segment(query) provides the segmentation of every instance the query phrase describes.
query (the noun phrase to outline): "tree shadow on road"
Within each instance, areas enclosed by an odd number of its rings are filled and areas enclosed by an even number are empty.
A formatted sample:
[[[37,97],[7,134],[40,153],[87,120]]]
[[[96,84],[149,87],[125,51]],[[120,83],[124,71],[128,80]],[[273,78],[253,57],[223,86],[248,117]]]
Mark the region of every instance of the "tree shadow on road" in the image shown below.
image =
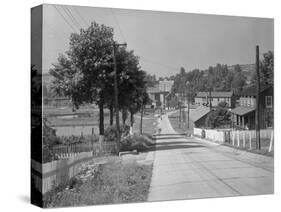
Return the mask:
[[[153,140],[162,140],[171,139],[175,140],[180,139],[184,139],[187,137],[174,137],[170,136],[172,137],[158,137],[155,139]]]
[[[155,144],[153,149],[150,150],[153,151],[158,151],[169,150],[184,149],[197,148],[201,148],[205,146],[195,143],[179,142],[161,142],[156,144]]]

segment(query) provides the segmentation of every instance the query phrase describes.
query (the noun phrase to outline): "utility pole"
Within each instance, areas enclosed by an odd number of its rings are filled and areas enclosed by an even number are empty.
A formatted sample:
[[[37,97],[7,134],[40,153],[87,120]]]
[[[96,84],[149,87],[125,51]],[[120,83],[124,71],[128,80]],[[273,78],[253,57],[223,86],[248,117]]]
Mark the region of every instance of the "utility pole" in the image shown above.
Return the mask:
[[[113,53],[114,71],[114,93],[116,117],[116,123],[117,141],[117,151],[119,154],[120,148],[120,133],[119,116],[119,105],[118,96],[119,96],[117,76],[117,68],[116,53],[118,49],[119,46],[125,46],[126,48],[127,44],[126,43],[122,44],[118,44],[115,42],[113,42]]]
[[[212,109],[212,101],[211,92],[212,88],[210,86],[209,91],[209,104],[210,112]]]
[[[188,106],[187,117],[188,115],[187,120],[187,126],[188,130],[190,126],[189,127],[190,117],[190,85],[188,81],[187,80],[186,87],[186,91],[187,95],[186,95],[188,103]]]
[[[260,104],[260,100],[259,96],[260,92],[260,82],[259,65],[259,46],[256,46],[256,74],[257,78],[256,93],[256,111],[255,116],[256,116],[255,120],[256,128],[256,148],[257,146],[259,150],[261,149],[260,136]]]
[[[178,102],[179,108],[179,128],[181,128],[181,105],[180,101]]]
[[[188,114],[187,121],[187,128],[189,129],[190,128],[189,124],[190,120],[190,95],[188,95],[187,99],[188,97],[188,109],[187,116]]]
[[[142,128],[143,122],[143,117],[144,107],[142,103],[141,108],[141,114],[140,127],[140,133],[142,136],[142,130],[143,132]]]

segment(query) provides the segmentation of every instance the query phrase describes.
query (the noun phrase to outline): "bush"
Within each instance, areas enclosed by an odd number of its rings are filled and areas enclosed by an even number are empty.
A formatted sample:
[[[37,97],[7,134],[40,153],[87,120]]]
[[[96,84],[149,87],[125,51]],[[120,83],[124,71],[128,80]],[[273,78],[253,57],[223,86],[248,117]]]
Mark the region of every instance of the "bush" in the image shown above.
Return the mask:
[[[213,128],[229,126],[231,123],[231,114],[228,110],[227,105],[228,104],[224,102],[220,102],[217,108],[209,113],[206,119],[205,124],[206,128],[207,127]]]
[[[120,150],[123,151],[131,151],[136,150],[139,152],[141,152],[146,151],[150,149],[152,144],[152,140],[147,137],[148,136],[140,135],[134,135],[132,136],[128,136],[121,139],[121,145]]]
[[[110,126],[105,129],[105,131],[104,135],[105,141],[111,142],[115,142],[117,139],[117,130],[115,125],[111,126]],[[122,125],[120,128],[121,134],[121,138],[128,136],[129,134],[130,127],[127,125]]]

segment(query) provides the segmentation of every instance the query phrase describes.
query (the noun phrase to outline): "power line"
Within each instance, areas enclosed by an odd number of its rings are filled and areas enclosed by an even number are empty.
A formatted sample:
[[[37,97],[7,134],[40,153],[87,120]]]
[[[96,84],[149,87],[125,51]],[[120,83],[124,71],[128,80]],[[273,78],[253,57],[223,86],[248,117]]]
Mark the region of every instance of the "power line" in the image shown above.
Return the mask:
[[[76,31],[76,30],[68,21],[62,14],[60,10],[55,6],[57,5],[53,5],[54,7],[63,19],[66,24],[74,31]]]
[[[121,35],[121,38],[122,36],[125,42],[126,40],[126,39],[122,31],[117,18],[114,13],[113,9],[111,7],[110,10],[112,14],[113,18],[114,18],[118,28]]]
[[[81,21],[82,19],[82,21],[85,25],[87,28],[88,24],[87,22],[77,9],[74,7],[72,7],[73,9],[78,15],[80,19]]]
[[[69,9],[65,6],[61,6],[65,13],[70,19],[69,19],[75,27],[79,28],[78,29],[78,30],[82,27],[80,25],[74,17]]]
[[[117,18],[112,8],[110,8],[110,10],[112,14],[113,18],[114,18],[116,23],[121,36],[122,36],[122,37],[126,42],[126,37],[125,37],[123,32],[120,26]],[[150,63],[154,64],[159,65],[168,69],[178,69],[179,67],[168,66],[160,63],[158,62],[157,62],[147,59],[143,57],[141,58],[143,59],[149,63]]]

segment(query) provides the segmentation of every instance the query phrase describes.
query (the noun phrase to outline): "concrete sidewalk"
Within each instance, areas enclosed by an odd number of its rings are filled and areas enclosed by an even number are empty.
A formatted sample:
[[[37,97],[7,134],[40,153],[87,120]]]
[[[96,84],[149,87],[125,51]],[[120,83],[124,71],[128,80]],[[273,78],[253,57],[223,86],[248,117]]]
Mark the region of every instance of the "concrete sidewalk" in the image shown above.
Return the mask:
[[[209,143],[193,138],[188,138],[178,135],[173,129],[168,119],[167,115],[163,115],[158,125],[161,129],[161,135],[156,138],[156,147],[151,184],[148,201],[170,200],[181,199],[236,196],[243,195],[270,194],[274,192],[273,158],[242,151],[237,151],[225,146],[208,144]]]

